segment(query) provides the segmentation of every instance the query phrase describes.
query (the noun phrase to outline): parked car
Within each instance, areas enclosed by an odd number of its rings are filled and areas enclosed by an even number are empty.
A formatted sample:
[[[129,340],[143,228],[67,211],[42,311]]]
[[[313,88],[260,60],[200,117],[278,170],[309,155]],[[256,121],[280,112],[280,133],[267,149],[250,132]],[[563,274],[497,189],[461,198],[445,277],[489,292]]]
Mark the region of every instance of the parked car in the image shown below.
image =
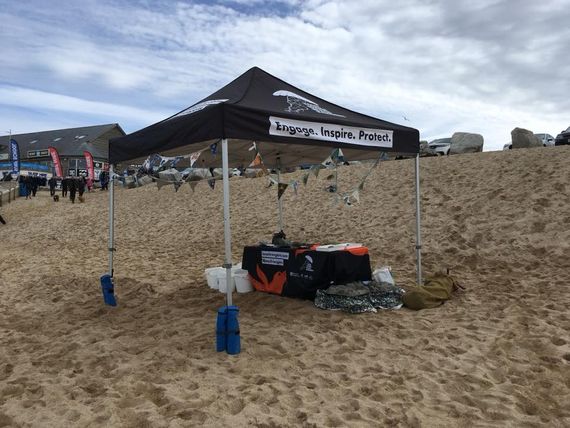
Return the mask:
[[[428,143],[428,147],[438,154],[439,155],[449,155],[449,153],[451,145],[451,138],[441,138],[432,141]]]
[[[431,147],[430,147],[428,142],[426,141],[420,141],[420,146],[419,151],[420,157],[438,156],[439,154]]]
[[[549,146],[554,146],[555,144],[555,140],[553,136],[549,134],[545,133],[537,133],[539,134],[534,134],[542,143],[544,147]]]
[[[508,143],[503,146],[503,150],[511,150],[512,148],[512,143]]]
[[[566,145],[570,144],[570,127],[567,128],[567,129],[556,136],[555,143],[556,146],[562,145]]]

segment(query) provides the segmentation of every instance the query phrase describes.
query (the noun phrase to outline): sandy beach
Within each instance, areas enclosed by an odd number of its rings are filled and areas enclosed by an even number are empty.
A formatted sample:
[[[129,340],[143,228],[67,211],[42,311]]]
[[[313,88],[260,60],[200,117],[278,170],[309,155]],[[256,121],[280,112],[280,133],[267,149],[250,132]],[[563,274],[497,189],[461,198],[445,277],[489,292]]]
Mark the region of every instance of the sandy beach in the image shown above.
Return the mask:
[[[424,273],[429,274],[447,267],[467,289],[441,307],[417,312],[405,309],[357,315],[319,310],[310,302],[256,292],[234,296],[240,312],[242,354],[235,356],[214,352],[216,309],[224,304],[224,295],[207,287],[203,271],[223,263],[222,182],[213,191],[203,182],[194,189],[150,186],[134,189],[117,188],[115,281],[118,307],[104,306],[98,277],[107,271],[108,193],[99,191],[87,194],[85,203],[53,202],[45,190],[32,200],[21,198],[0,209],[8,224],[0,227],[0,427],[99,427],[276,426],[337,427],[381,426],[424,427],[570,427],[570,146],[421,158]],[[414,161],[408,160],[382,162],[371,174],[357,204],[351,207],[333,204],[324,172],[299,189],[298,197],[289,189],[284,196],[284,228],[291,240],[310,242],[363,242],[370,250],[372,268],[390,265],[398,285],[413,284],[415,277]],[[267,178],[248,179],[231,178],[231,214],[233,262],[240,262],[243,246],[270,239],[277,228],[277,189],[267,186]],[[340,191],[356,186],[366,167],[357,165],[339,169]],[[301,176],[297,171],[284,179]]]

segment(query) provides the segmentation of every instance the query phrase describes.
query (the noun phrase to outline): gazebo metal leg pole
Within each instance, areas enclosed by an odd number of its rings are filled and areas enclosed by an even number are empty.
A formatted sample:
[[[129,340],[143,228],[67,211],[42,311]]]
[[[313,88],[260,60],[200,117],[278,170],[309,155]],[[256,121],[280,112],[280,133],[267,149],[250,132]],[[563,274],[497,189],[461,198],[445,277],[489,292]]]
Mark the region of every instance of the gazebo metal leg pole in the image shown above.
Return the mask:
[[[229,167],[228,154],[227,139],[222,139],[222,155],[223,177],[223,192],[224,232],[225,254],[225,261],[224,266],[226,269],[226,293],[227,307],[232,305],[231,269],[232,265],[231,242],[230,215],[230,199],[229,176]]]
[[[278,223],[279,231],[282,231],[284,226],[283,225],[283,210],[282,199],[278,197]],[[280,169],[277,169],[277,178],[278,184],[280,181]]]
[[[421,216],[420,205],[420,169],[419,167],[420,157],[418,152],[415,159],[415,179],[416,201],[416,242],[417,284],[422,286],[422,275],[421,252],[421,221],[420,214]]]
[[[113,263],[114,241],[114,178],[113,180],[114,170],[112,163],[109,169],[109,241],[108,245],[109,257],[109,275],[113,278]]]

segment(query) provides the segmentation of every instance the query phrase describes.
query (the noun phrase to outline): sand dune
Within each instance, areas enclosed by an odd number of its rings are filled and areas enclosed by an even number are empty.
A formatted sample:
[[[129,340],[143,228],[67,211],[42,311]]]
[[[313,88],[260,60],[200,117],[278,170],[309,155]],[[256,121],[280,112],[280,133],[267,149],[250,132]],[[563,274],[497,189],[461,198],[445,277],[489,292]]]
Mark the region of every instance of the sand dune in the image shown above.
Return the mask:
[[[85,204],[54,203],[44,191],[32,201],[20,199],[1,210],[9,224],[0,227],[0,426],[120,426],[131,427],[240,426],[478,426],[570,426],[570,164],[570,146],[422,159],[424,269],[427,274],[448,266],[468,290],[440,308],[416,312],[405,310],[358,315],[321,311],[310,302],[257,293],[236,296],[242,335],[242,353],[236,357],[214,351],[216,309],[224,304],[224,295],[208,288],[202,270],[223,262],[222,183],[213,191],[202,183],[196,190],[148,187],[117,190],[116,281],[118,308],[104,307],[98,279],[107,269],[107,193],[89,193]],[[285,195],[285,225],[289,239],[311,242],[364,242],[370,249],[373,266],[391,265],[398,284],[411,284],[415,279],[413,160],[384,162],[370,175],[359,203],[350,208],[333,205],[324,173],[301,188],[297,197],[289,190]],[[266,179],[231,179],[233,255],[237,263],[244,245],[270,239],[277,225],[276,188],[266,188]],[[343,167],[339,173],[341,191],[356,185],[365,167]]]

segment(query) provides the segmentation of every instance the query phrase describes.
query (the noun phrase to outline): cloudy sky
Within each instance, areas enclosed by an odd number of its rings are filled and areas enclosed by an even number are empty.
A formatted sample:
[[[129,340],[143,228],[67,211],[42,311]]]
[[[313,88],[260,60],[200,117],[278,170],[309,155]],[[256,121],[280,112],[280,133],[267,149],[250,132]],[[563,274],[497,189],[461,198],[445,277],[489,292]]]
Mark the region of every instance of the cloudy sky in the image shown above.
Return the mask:
[[[277,0],[213,0],[209,1],[137,0],[0,0],[0,134],[20,133],[118,122],[128,133],[158,121],[200,100],[255,65],[290,83],[327,100],[373,116],[419,129],[422,140],[449,136],[456,131],[482,133],[486,150],[497,150],[510,140],[510,131],[517,126],[554,135],[570,125],[570,0]]]

